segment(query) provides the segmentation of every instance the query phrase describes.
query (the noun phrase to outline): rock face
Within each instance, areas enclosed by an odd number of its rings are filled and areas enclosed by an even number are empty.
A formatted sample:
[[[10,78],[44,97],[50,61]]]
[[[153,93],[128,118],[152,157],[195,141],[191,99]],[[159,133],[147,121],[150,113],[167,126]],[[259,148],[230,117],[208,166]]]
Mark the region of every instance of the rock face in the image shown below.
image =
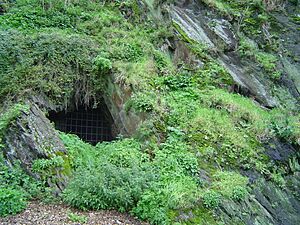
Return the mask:
[[[299,189],[293,190],[292,188],[284,190],[270,182],[261,179],[256,185],[249,198],[241,202],[237,202],[229,200],[223,202],[218,212],[228,224],[238,221],[248,225],[270,225],[268,224],[277,225],[292,225],[300,223],[300,219],[299,215],[300,211],[300,203],[296,196],[299,196]],[[298,173],[294,174],[296,175],[285,178],[291,183],[294,188],[299,187]]]
[[[259,76],[259,71],[252,66],[251,70],[249,70],[249,66],[242,63],[234,52],[237,44],[236,36],[229,22],[207,13],[206,9],[197,1],[188,1],[188,4],[183,4],[179,2],[176,6],[170,7],[170,14],[172,19],[189,38],[199,43],[207,45],[208,47],[224,53],[219,54],[218,60],[228,71],[237,85],[243,90],[243,93],[248,93],[263,105],[270,108],[275,107],[277,103],[270,93],[266,84]]]
[[[123,87],[115,82],[113,76],[108,78],[107,87],[103,96],[105,102],[111,114],[114,121],[114,125],[115,127],[116,133],[124,136],[128,136],[133,135],[140,123],[143,119],[142,115],[138,115],[135,113],[130,111],[126,111],[125,106],[126,102],[130,99],[132,92],[131,87]]]
[[[13,164],[15,160],[19,160],[23,169],[34,177],[39,178],[39,175],[34,173],[32,170],[33,161],[39,159],[49,159],[56,155],[65,155],[67,152],[63,144],[59,138],[57,132],[41,110],[35,103],[29,102],[30,108],[28,112],[21,112],[21,116],[9,127],[4,136],[4,154],[10,164]],[[56,171],[57,178],[59,178],[55,184],[50,181],[48,182],[50,186],[58,188],[58,190],[62,190],[65,186],[67,178],[58,171]]]
[[[249,198],[242,201],[227,200],[223,202],[217,211],[218,216],[223,220],[224,224],[271,225],[289,225],[300,224],[300,206],[299,195],[300,197],[299,165],[295,159],[293,167],[291,161],[292,156],[297,157],[297,150],[292,145],[273,140],[273,142],[265,146],[265,153],[276,164],[283,164],[292,171],[291,173],[282,178],[285,183],[284,187],[280,187],[272,182],[265,179],[262,175],[250,172],[245,174],[249,179],[252,184]],[[217,52],[217,60],[229,73],[243,94],[249,95],[253,97],[262,105],[266,107],[273,108],[278,104],[272,95],[270,89],[269,82],[253,62],[243,62],[236,52],[238,41],[230,22],[219,17],[199,1],[184,1],[178,0],[175,4],[169,8],[171,19],[189,39],[199,43],[204,44]],[[296,59],[292,59],[284,56],[280,56],[281,69],[284,73],[281,81],[281,85],[285,86],[294,97],[299,98],[299,83],[300,85],[299,63],[294,63],[293,60],[298,60],[300,54],[299,47],[300,29],[293,27],[292,23],[285,17],[281,15],[275,15],[278,23],[287,28],[291,28],[287,33],[281,35],[284,47],[290,50]],[[293,40],[289,39],[294,36]]]
[[[242,89],[244,93],[250,93],[250,95],[254,96],[258,102],[259,102],[263,105],[271,108],[276,106],[276,102],[273,97],[272,97],[264,84],[260,81],[258,77],[254,72],[250,73],[245,69],[241,63],[236,55],[234,54],[226,53],[228,54],[222,54],[219,59],[219,61],[227,70],[232,77],[236,84]]]

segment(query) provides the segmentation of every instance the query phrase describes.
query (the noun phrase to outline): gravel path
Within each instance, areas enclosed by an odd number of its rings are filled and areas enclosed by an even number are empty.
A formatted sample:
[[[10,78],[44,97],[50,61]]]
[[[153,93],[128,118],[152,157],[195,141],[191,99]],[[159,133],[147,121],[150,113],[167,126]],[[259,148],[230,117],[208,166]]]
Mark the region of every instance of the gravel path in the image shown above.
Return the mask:
[[[4,218],[0,218],[0,224],[3,225],[81,225],[85,224],[92,225],[147,225],[147,223],[139,221],[127,214],[123,214],[113,210],[109,211],[93,211],[83,212],[69,207],[61,204],[55,205],[45,204],[41,202],[36,201],[30,202],[26,210],[21,213],[17,215]],[[87,223],[82,223],[70,220],[70,214],[84,216],[86,219]]]

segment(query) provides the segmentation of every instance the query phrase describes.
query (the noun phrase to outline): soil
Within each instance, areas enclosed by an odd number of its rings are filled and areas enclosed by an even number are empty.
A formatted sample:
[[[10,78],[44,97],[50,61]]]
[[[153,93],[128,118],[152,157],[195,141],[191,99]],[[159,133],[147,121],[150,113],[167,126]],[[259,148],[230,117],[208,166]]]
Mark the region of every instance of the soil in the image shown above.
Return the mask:
[[[135,218],[125,213],[121,213],[113,210],[91,211],[80,211],[62,204],[47,204],[38,201],[34,201],[29,203],[28,208],[19,214],[13,216],[9,216],[4,218],[0,218],[0,224],[3,225],[84,225],[137,225],[148,225],[147,223],[141,222]],[[81,222],[73,218],[71,218],[73,214],[84,217],[86,222]]]

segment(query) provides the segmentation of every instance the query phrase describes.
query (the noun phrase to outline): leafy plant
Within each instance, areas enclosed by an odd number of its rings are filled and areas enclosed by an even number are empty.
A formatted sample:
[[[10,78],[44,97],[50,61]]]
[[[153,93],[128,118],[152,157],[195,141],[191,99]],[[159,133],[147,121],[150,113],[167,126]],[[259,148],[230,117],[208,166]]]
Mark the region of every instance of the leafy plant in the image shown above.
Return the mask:
[[[12,189],[16,190],[22,193],[23,196],[30,199],[33,198],[39,197],[41,194],[43,187],[41,183],[25,173],[22,169],[17,161],[16,161],[14,166],[12,167],[8,166],[5,162],[5,160],[2,153],[0,153],[0,188],[7,189],[11,188]]]
[[[68,219],[73,222],[86,223],[87,221],[87,216],[83,215],[79,215],[70,211],[67,215],[68,215]]]
[[[147,166],[140,163],[143,159],[142,155],[138,150],[139,146],[133,141],[128,140],[126,145],[126,140],[121,146],[121,142],[115,142],[114,146],[104,144],[96,146],[98,150],[93,160],[85,167],[78,167],[74,177],[70,182],[67,188],[64,192],[64,200],[71,205],[83,209],[108,209],[115,208],[121,211],[129,210],[134,206],[140,197],[144,190],[148,187],[148,183],[152,178]]]
[[[221,202],[221,194],[218,193],[218,192],[211,190],[208,191],[203,194],[203,203],[205,207],[213,209],[213,208],[217,208]]]
[[[238,200],[241,200],[245,199],[245,198],[248,194],[248,193],[245,187],[239,186],[236,187],[235,186],[232,192],[232,199],[240,201]]]
[[[18,213],[25,209],[27,204],[25,196],[23,192],[19,190],[11,188],[6,188],[0,187],[0,216],[3,217],[9,215],[17,214]]]
[[[94,68],[101,73],[106,73],[110,70],[112,69],[112,63],[109,59],[99,56],[97,56],[94,61]]]

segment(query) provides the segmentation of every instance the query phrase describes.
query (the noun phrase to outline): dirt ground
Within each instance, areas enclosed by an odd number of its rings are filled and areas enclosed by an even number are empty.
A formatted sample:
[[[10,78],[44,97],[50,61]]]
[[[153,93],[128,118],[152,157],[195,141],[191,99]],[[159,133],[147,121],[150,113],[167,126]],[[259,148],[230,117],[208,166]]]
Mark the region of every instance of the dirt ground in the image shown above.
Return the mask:
[[[92,225],[147,225],[147,223],[139,221],[128,214],[124,213],[120,213],[113,210],[109,211],[105,210],[101,211],[90,211],[84,212],[74,209],[62,204],[46,204],[38,201],[30,202],[26,210],[16,215],[3,218],[0,218],[0,224],[3,225],[81,225],[85,224]],[[77,217],[77,215],[81,216],[87,222],[81,222],[73,216]]]

